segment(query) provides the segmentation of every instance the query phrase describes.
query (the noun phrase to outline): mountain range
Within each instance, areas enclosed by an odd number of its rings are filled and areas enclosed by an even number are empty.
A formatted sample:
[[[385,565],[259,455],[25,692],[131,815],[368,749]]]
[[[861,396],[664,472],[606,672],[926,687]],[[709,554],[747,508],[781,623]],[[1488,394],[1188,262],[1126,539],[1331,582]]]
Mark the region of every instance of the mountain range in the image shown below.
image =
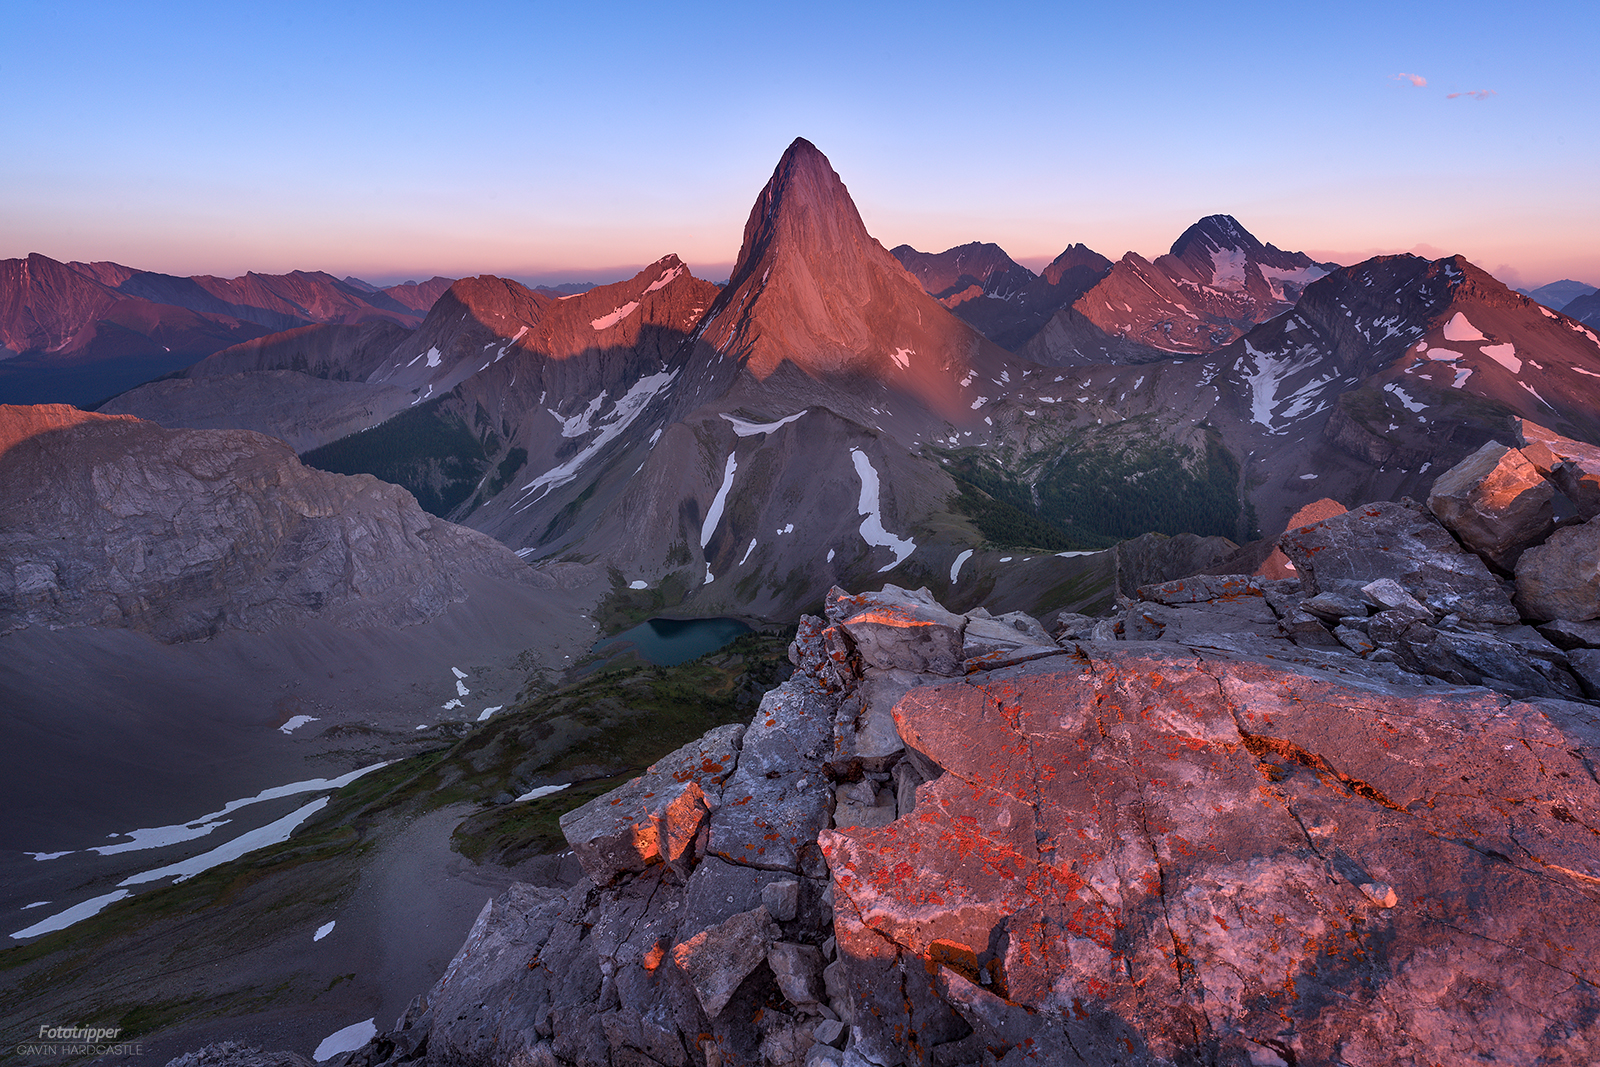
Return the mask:
[[[0,404],[0,691],[27,738],[5,754],[6,875],[16,907],[96,913],[169,868],[113,851],[177,846],[224,823],[184,819],[255,790],[277,802],[251,834],[303,810],[287,797],[372,769],[355,823],[307,822],[316,849],[364,847],[368,823],[411,795],[486,801],[472,818],[528,845],[522,803],[544,788],[596,797],[662,754],[617,746],[603,718],[666,675],[618,681],[585,658],[597,637],[643,619],[729,617],[784,628],[805,610],[859,622],[859,645],[831,645],[819,619],[796,637],[797,694],[895,641],[926,657],[897,614],[841,590],[919,589],[882,603],[937,618],[972,655],[1071,656],[1072,641],[1132,640],[1190,617],[1135,605],[1140,588],[1200,573],[1250,575],[1303,510],[1427,498],[1436,477],[1491,442],[1528,450],[1528,423],[1577,456],[1600,441],[1600,344],[1579,294],[1561,311],[1509,289],[1463,257],[1382,256],[1343,266],[1265,244],[1228,214],[1200,218],[1160,257],[1111,259],[1074,242],[1038,276],[982,241],[931,254],[877,241],[826,156],[798,138],[754,199],[727,283],[699,279],[673,254],[614,284],[541,289],[489,275],[384,288],[322,274],[187,279],[33,256],[0,264],[0,389],[69,388],[98,408]],[[823,824],[845,805],[909,809],[887,764],[833,766],[807,755],[803,793]],[[1314,606],[1346,622],[1351,605],[1249,578],[1257,648],[1276,656]],[[405,1010],[356,965],[326,963],[305,997],[355,1018]],[[473,733],[474,725],[587,676],[595,698],[533,727]],[[16,923],[21,975],[41,975],[63,949],[44,912]],[[222,910],[266,899],[229,873],[212,876],[207,920],[266,935]],[[1186,639],[1212,656],[1218,618],[1244,612],[1228,578]],[[854,739],[876,737],[866,701],[805,725]],[[292,907],[297,921],[325,921],[346,880],[320,869],[317,897]],[[753,789],[786,790],[800,770],[772,785],[758,730],[740,751]],[[189,912],[171,896],[140,898],[173,947]],[[101,986],[137,982],[146,949],[123,943]],[[678,689],[669,704],[690,736],[712,724]],[[1378,658],[1361,660],[1372,684],[1422,685]],[[871,694],[880,728],[903,690],[887,673]],[[160,979],[174,1003],[201,1003],[187,973]],[[441,769],[387,771],[380,761],[417,751]],[[1346,521],[1392,512],[1427,526],[1415,505],[1383,503]],[[1479,639],[1422,609],[1459,651]],[[502,765],[494,792],[479,798],[463,781]],[[571,751],[563,781],[545,781],[549,753]],[[1555,454],[1550,485],[1583,486]],[[285,830],[283,863],[313,865]],[[1489,562],[1474,579],[1498,590],[1507,577]],[[1037,619],[1076,626],[1059,647]],[[81,752],[80,734],[115,738],[105,751]],[[966,693],[963,656],[940,673]],[[1552,528],[1571,502],[1550,488]],[[427,1029],[419,1005],[394,1030]],[[751,915],[766,889],[740,883]],[[824,878],[819,853],[797,876]],[[1160,595],[1188,605],[1181,582]]]
[[[573,559],[611,568],[616,601],[689,614],[785,618],[836,584],[923,583],[964,606],[1005,587],[1055,593],[1008,606],[1036,612],[1109,595],[1104,561],[1085,555],[1150,531],[1247,540],[1280,530],[1293,512],[1315,499],[1385,499],[1420,494],[1434,472],[1478,448],[1510,415],[1534,419],[1581,440],[1600,439],[1588,379],[1600,376],[1600,352],[1591,329],[1507,288],[1465,259],[1384,256],[1345,268],[1262,243],[1228,215],[1204,217],[1153,262],[1131,253],[1116,262],[1074,244],[1037,278],[993,245],[973,244],[935,254],[886,249],[866,231],[844,185],[820,151],[802,139],[790,146],[752,207],[732,277],[719,290],[669,255],[629,280],[557,298],[490,275],[453,282],[412,333],[397,323],[311,325],[238,344],[102,408],[180,425],[255,429],[292,439],[311,465],[398,481],[435,513],[492,534],[530,561]],[[1024,561],[1012,547],[1050,550]]]

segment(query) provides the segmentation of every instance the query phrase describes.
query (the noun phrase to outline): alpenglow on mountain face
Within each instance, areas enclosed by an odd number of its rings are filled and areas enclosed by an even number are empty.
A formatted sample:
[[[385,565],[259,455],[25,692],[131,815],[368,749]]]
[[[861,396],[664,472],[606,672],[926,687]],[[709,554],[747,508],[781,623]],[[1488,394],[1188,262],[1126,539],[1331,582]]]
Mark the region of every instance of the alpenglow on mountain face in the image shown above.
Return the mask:
[[[694,613],[782,614],[836,584],[860,584],[884,574],[938,589],[1023,574],[1041,564],[1025,552],[1002,567],[1009,546],[1088,551],[1148,532],[1246,539],[1272,531],[1314,499],[1422,495],[1433,475],[1489,438],[1506,415],[1544,420],[1587,440],[1596,430],[1586,377],[1600,369],[1586,328],[1508,290],[1465,261],[1386,257],[1342,269],[1263,243],[1226,214],[1202,218],[1152,263],[1130,253],[1117,263],[1073,244],[1037,278],[979,241],[940,253],[890,252],[866,231],[842,181],[818,149],[802,138],[788,148],[751,208],[733,274],[719,290],[667,255],[632,279],[560,299],[493,276],[457,281],[414,332],[335,334],[332,324],[250,342],[116,402],[116,409],[175,421],[299,433],[311,464],[400,481],[431,510],[494,535],[528,560],[601,559],[630,585]],[[1065,597],[1065,574],[1043,585]]]

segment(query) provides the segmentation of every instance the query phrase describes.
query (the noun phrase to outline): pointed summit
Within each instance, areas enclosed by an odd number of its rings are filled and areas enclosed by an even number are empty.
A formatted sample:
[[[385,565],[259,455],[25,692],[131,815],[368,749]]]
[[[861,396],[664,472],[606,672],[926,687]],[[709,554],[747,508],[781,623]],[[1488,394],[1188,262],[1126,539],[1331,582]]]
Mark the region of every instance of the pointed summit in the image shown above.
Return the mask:
[[[970,409],[970,400],[961,403],[956,382],[978,363],[1004,362],[1004,353],[942,307],[865,228],[845,186],[824,155],[802,137],[791,144],[753,205],[744,233],[744,241],[729,282],[704,318],[699,337],[723,358],[735,358],[759,380],[765,380],[786,364],[815,379],[869,378],[914,395],[941,413]]]
[[[1265,250],[1265,246],[1230,215],[1218,214],[1204,217],[1184,231],[1173,244],[1170,251],[1173,256],[1185,258],[1192,248],[1200,250],[1202,257],[1214,251],[1240,251],[1257,255]]]
[[[1308,284],[1326,275],[1337,264],[1318,264],[1301,252],[1286,252],[1258,240],[1232,216],[1220,213],[1202,218],[1179,235],[1168,253],[1151,262],[1130,251],[1100,283],[1076,301],[1075,310],[1109,334],[1171,352],[1209,352],[1231,341],[1255,325],[1288,310]]]

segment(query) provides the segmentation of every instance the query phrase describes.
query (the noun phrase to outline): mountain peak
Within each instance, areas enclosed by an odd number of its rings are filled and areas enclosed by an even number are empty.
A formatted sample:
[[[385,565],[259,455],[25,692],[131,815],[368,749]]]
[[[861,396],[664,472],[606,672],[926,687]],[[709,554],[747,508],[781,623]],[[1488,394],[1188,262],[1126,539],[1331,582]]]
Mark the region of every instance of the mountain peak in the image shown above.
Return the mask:
[[[1171,254],[1182,258],[1191,246],[1199,245],[1203,252],[1208,253],[1214,250],[1232,250],[1254,252],[1261,251],[1265,247],[1231,215],[1216,214],[1204,217],[1184,231],[1171,247]]]
[[[730,278],[729,289],[737,288],[774,244],[792,242],[826,255],[870,239],[844,184],[824,154],[805,138],[796,138],[780,159],[772,175],[755,202],[746,225],[740,254]]]

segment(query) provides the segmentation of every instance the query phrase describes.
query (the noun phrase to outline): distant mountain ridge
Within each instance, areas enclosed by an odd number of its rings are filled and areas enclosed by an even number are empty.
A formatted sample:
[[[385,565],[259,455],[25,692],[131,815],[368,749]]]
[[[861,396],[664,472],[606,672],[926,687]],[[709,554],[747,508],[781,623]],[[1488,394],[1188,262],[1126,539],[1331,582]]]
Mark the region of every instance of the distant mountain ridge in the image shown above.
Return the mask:
[[[147,380],[187,366],[219,350],[275,332],[313,324],[356,324],[385,321],[414,329],[433,302],[451,284],[448,278],[377,289],[356,279],[339,280],[323,272],[296,271],[281,275],[248,274],[230,280],[201,275],[187,278],[140,270],[112,262],[63,263],[34,252],[25,258],[0,261],[0,401],[68,401],[81,404],[100,400]]]

